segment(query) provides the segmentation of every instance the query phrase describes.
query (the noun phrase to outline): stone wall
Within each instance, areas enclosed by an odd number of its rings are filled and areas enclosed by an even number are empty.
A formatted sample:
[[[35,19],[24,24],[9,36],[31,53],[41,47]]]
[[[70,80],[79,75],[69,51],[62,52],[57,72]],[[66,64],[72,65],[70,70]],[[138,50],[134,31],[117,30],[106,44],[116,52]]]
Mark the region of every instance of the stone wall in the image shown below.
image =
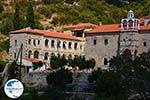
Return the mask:
[[[108,59],[106,60],[108,61],[112,56],[116,56],[118,51],[118,36],[120,35],[114,34],[101,34],[99,35],[88,36],[86,37],[85,52],[85,57],[86,55],[87,59],[94,58],[96,61],[96,67],[104,67],[109,66],[108,65],[108,63],[104,66],[104,58]],[[95,46],[93,43],[95,38],[96,42]],[[108,43],[104,43],[106,42],[106,39]]]

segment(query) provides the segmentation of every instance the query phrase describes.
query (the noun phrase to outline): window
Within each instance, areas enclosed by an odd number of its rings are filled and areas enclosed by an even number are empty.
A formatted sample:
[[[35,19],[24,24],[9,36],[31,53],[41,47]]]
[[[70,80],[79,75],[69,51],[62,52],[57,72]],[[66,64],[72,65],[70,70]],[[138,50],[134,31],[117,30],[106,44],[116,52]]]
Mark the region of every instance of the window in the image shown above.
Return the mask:
[[[51,47],[54,47],[55,41],[53,39],[51,42]]]
[[[74,46],[75,49],[77,49],[77,45],[79,44],[75,43]]]
[[[72,59],[72,55],[70,55],[69,54],[68,59]]]
[[[63,44],[63,48],[66,49],[66,42],[64,40]]]
[[[16,53],[14,53],[14,58],[16,58]]]
[[[47,38],[45,41],[45,46],[48,47],[49,40]]]
[[[38,40],[38,45],[40,45],[40,40]]]
[[[143,42],[143,46],[147,46],[147,43],[145,42]]]
[[[36,46],[36,40],[33,40],[33,45]]]
[[[55,54],[53,53],[51,53],[51,56],[55,56]]]
[[[104,39],[104,44],[107,45],[108,45],[108,39]]]
[[[70,41],[68,44],[68,48],[71,49],[72,43]]]
[[[28,44],[31,44],[31,39],[29,39],[28,42]]]
[[[66,58],[66,55],[64,54],[61,56],[64,58]]]
[[[34,53],[34,58],[39,58],[39,53],[40,52],[36,51]]]
[[[60,54],[58,52],[57,56],[60,57]]]
[[[48,52],[46,52],[44,58],[44,60],[48,60]]]
[[[17,46],[17,40],[15,40],[15,46]]]
[[[80,50],[82,50],[82,45],[80,45]]]
[[[31,58],[32,51],[30,50],[28,53],[28,58]]]
[[[97,42],[95,38],[93,41],[93,45],[96,45]]]
[[[61,46],[60,47],[61,41],[59,40],[57,40],[57,48],[60,48]]]
[[[107,65],[108,61],[107,58],[104,58],[104,65]]]

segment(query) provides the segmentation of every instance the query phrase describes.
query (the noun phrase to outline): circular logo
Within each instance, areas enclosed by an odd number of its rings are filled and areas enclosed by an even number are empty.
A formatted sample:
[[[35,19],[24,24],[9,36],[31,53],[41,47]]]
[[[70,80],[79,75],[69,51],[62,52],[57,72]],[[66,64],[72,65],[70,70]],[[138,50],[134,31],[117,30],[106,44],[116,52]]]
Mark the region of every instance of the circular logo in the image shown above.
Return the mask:
[[[19,80],[15,79],[12,79],[8,81],[7,82],[4,87],[5,94],[9,97],[14,99],[20,97],[22,94],[24,89],[23,85]]]

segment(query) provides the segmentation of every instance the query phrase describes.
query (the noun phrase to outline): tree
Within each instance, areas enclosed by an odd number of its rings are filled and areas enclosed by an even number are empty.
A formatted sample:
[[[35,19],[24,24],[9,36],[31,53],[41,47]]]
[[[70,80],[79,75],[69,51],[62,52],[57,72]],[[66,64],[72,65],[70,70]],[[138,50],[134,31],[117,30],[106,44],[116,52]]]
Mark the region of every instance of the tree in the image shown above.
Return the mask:
[[[36,27],[35,23],[35,19],[34,16],[35,18],[34,13],[33,6],[33,2],[29,1],[27,10],[26,23],[26,27],[36,28],[34,27]]]
[[[20,12],[19,14],[20,7],[18,1],[15,6],[15,11],[13,21],[14,28],[15,30],[20,28]]]
[[[36,69],[39,67],[42,67],[43,66],[43,62],[40,61],[38,62],[33,63],[33,68]]]
[[[72,78],[72,72],[68,71],[70,70],[65,69],[61,69],[55,72],[53,72],[48,75],[47,76],[47,83],[50,85],[51,84],[55,86],[63,86],[64,84],[71,83],[73,79]]]
[[[3,34],[8,35],[8,33],[14,29],[12,19],[13,18],[10,17],[2,19],[1,23],[0,24],[0,30]]]
[[[96,63],[95,59],[91,58],[93,59],[86,60],[86,68],[94,68]]]
[[[138,55],[133,61],[132,59],[128,52],[125,52],[128,54],[119,55],[121,56],[113,57],[110,61],[110,68],[109,70],[105,70],[99,71],[99,70],[92,72],[92,74],[93,75],[89,76],[89,81],[96,81],[96,100],[102,99],[107,100],[126,100],[130,98],[130,99],[134,99],[137,98],[133,96],[138,95],[137,97],[141,99],[142,100],[148,100],[150,96],[150,75],[149,64],[150,58],[149,53],[150,52],[141,54],[138,58]],[[144,60],[144,64],[143,62]]]

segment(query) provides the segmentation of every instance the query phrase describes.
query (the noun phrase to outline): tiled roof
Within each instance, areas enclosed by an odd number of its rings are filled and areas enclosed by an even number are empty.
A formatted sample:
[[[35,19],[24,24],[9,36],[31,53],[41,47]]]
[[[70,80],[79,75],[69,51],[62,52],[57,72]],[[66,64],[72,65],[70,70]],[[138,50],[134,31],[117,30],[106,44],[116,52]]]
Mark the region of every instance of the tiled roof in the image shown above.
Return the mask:
[[[64,26],[64,29],[72,29],[70,30],[75,29],[83,29],[96,27],[97,25],[90,23],[81,23],[73,25],[68,25]]]
[[[111,24],[109,25],[102,25],[97,27],[92,30],[87,32],[88,33],[95,33],[102,32],[100,33],[111,32],[119,32],[120,30],[120,24]]]
[[[140,20],[140,24],[142,24],[143,26],[144,22],[145,19],[150,19],[150,16],[146,16],[139,19]]]
[[[34,63],[40,62],[44,62],[42,60],[35,58],[24,58],[24,59]]]
[[[54,32],[47,30],[31,29],[32,28],[28,27],[26,28],[20,29],[15,31],[11,31],[10,34],[15,33],[30,33],[34,34],[43,35],[49,37],[60,38],[72,40],[80,40],[80,39],[76,37],[71,35],[72,34],[67,34],[58,32]]]
[[[150,26],[140,26],[140,29],[138,30],[150,30]]]
[[[144,18],[140,18],[140,20],[139,18],[140,24],[144,24]]]

